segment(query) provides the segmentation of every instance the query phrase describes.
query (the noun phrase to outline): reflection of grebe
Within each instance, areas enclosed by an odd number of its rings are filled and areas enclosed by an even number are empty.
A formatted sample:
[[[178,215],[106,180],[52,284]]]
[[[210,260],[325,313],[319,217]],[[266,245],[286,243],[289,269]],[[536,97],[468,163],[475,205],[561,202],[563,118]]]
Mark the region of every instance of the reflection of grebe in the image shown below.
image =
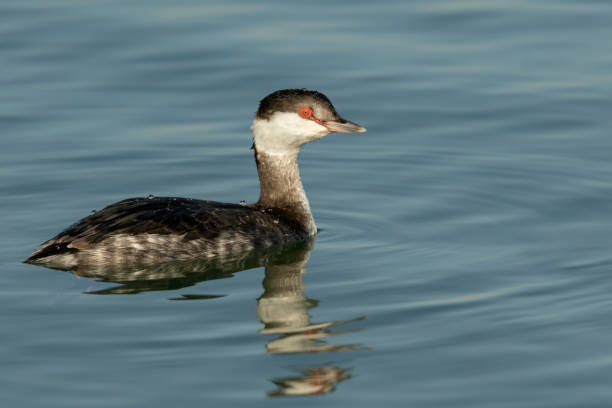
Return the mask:
[[[269,246],[283,242],[302,240],[315,235],[317,230],[300,178],[297,161],[299,149],[307,143],[322,138],[332,132],[365,132],[364,128],[341,117],[326,96],[313,90],[278,90],[262,100],[252,125],[255,156],[260,182],[260,198],[257,203],[246,206],[185,198],[157,197],[131,198],[113,204],[79,221],[41,245],[25,262],[68,268],[81,263],[102,264],[148,264],[172,260],[183,260],[198,257],[215,257]]]
[[[317,323],[311,323],[308,310],[317,305],[317,301],[307,298],[304,294],[305,287],[302,282],[302,276],[306,271],[305,267],[310,255],[310,247],[306,252],[291,252],[291,258],[285,257],[281,261],[278,257],[265,267],[264,292],[258,300],[257,314],[265,326],[259,333],[264,334],[281,334],[282,336],[269,341],[266,346],[269,353],[277,354],[282,353],[321,352],[346,351],[357,349],[359,345],[330,345],[321,339],[335,334],[325,329],[330,327],[352,322],[363,318],[344,321],[336,321]]]
[[[348,351],[363,348],[359,345],[329,345],[323,338],[340,333],[328,331],[330,327],[357,320],[311,323],[308,310],[317,305],[317,301],[305,297],[302,277],[314,243],[314,238],[306,240],[219,258],[178,261],[141,266],[115,265],[81,265],[69,271],[77,275],[115,283],[120,285],[86,293],[99,294],[134,294],[145,291],[175,290],[194,285],[202,281],[232,277],[235,272],[265,266],[264,292],[258,300],[257,313],[265,326],[259,333],[282,336],[267,341],[266,350],[272,354]],[[267,394],[271,396],[309,395],[326,393],[334,390],[335,384],[350,378],[348,369],[330,365],[316,365],[300,370],[302,375],[270,380],[280,388]],[[194,301],[217,298],[225,295],[186,294],[172,300]]]
[[[268,392],[268,396],[274,397],[283,396],[292,396],[315,395],[325,394],[334,391],[335,384],[350,378],[348,370],[336,367],[326,366],[322,367],[315,367],[304,370],[300,376],[273,380],[272,382],[279,387],[277,390]]]
[[[362,319],[316,323],[311,323],[308,310],[316,306],[318,301],[307,298],[304,294],[305,287],[302,280],[310,253],[310,246],[304,251],[289,252],[285,255],[271,257],[265,269],[264,292],[258,300],[257,314],[265,327],[260,330],[260,334],[282,335],[267,342],[266,347],[267,351],[272,354],[303,353],[322,353],[354,350],[362,347],[356,344],[338,345],[328,344],[324,339],[337,333],[327,330],[330,327]],[[270,380],[279,388],[267,394],[272,397],[306,395],[319,395],[334,391],[335,384],[350,378],[348,369],[330,365],[317,365],[301,369],[300,375]]]

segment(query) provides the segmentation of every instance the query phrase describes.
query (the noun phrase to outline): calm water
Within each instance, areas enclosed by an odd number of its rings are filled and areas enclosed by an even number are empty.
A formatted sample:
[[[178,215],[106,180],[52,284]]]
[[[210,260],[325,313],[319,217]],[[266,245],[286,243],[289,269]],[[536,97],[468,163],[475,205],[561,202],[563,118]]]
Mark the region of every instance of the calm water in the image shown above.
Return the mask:
[[[0,238],[0,404],[9,407],[285,406],[546,407],[609,406],[612,395],[612,135],[612,3],[605,1],[541,1],[295,2],[111,1],[41,0],[0,3],[0,211],[3,217]],[[151,272],[147,279],[122,274],[103,280],[19,263],[39,244],[79,218],[114,201],[131,196],[178,195],[232,202],[257,200],[258,190],[249,126],[258,101],[272,90],[293,87],[315,88],[328,94],[342,115],[367,127],[368,134],[334,135],[306,147],[301,154],[302,176],[321,232],[314,243],[225,261],[205,268],[188,264]]]

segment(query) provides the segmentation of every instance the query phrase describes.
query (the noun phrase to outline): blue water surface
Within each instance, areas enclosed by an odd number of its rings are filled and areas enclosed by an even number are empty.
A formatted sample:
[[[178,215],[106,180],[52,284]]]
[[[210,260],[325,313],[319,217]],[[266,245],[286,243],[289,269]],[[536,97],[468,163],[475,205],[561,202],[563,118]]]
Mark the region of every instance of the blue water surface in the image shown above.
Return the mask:
[[[612,137],[612,2],[551,0],[331,2],[241,1],[29,0],[0,3],[0,327],[0,405],[7,407],[301,406],[530,407],[608,407],[612,398]],[[367,134],[335,134],[305,147],[300,156],[302,177],[320,232],[312,247],[291,252],[277,264],[253,261],[239,270],[119,282],[20,263],[40,244],[76,220],[119,199],[150,194],[254,203],[259,192],[249,127],[259,100],[273,90],[293,87],[316,89],[328,95],[343,116],[367,127]]]

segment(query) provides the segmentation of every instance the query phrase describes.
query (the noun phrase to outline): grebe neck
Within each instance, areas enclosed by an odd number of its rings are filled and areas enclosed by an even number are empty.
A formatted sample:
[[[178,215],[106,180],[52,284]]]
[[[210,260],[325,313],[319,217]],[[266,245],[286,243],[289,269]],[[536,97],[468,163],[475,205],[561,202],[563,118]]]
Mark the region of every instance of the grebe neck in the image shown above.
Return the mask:
[[[260,199],[254,206],[279,212],[294,220],[312,236],[316,233],[316,225],[312,216],[310,206],[300,178],[298,163],[298,151],[272,152],[263,152],[254,147],[255,157],[260,184]]]

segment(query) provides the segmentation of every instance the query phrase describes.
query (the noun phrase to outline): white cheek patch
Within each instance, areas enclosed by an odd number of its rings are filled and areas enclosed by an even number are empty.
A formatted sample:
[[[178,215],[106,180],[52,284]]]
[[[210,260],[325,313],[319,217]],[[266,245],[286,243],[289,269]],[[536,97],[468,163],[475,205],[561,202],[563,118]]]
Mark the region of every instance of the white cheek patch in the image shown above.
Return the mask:
[[[300,147],[309,142],[322,138],[330,133],[327,128],[311,120],[300,117],[297,113],[285,112],[275,112],[269,120],[261,119],[255,119],[251,127],[253,131],[255,144],[258,151],[270,153],[297,153]]]

